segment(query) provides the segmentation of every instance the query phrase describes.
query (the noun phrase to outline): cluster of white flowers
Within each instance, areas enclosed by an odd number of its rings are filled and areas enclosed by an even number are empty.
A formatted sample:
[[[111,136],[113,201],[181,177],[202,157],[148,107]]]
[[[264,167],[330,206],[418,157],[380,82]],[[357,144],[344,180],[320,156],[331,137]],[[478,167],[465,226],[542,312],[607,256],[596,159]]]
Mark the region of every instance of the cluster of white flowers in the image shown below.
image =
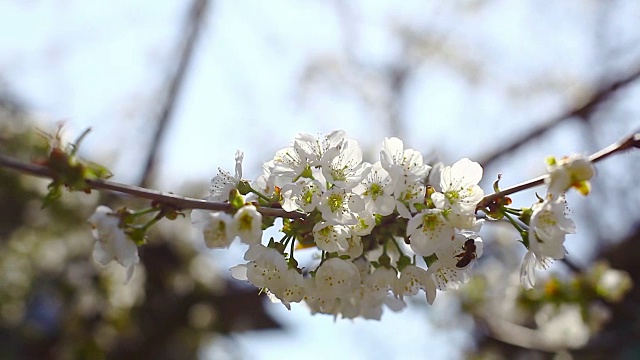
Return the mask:
[[[288,307],[290,303],[304,301],[312,311],[350,318],[360,317],[379,319],[385,305],[396,312],[405,306],[404,297],[425,290],[429,304],[434,301],[437,289],[446,290],[468,280],[468,270],[482,254],[482,242],[477,233],[483,222],[476,220],[475,209],[484,194],[478,183],[482,176],[482,169],[478,163],[463,159],[450,166],[439,166],[434,170],[423,162],[423,156],[417,150],[407,149],[399,138],[387,138],[383,141],[379,161],[373,164],[363,161],[361,148],[355,140],[345,138],[343,130],[320,137],[299,133],[291,146],[278,151],[273,159],[264,165],[264,173],[250,185],[257,196],[250,194],[244,199],[248,202],[233,215],[199,210],[192,211],[192,224],[202,232],[207,247],[227,248],[236,236],[250,246],[244,257],[249,262],[231,268],[233,277],[251,282]],[[306,213],[305,219],[285,219],[282,231],[285,235],[280,242],[272,241],[266,246],[261,243],[261,215],[249,201],[259,202],[265,198],[272,199],[285,210]],[[212,181],[210,200],[227,201],[231,190],[239,188],[242,156],[239,152],[236,156],[236,176],[222,170]],[[320,250],[319,263],[300,267],[294,257],[295,243],[305,247],[314,246]]]
[[[405,307],[405,298],[423,290],[430,305],[434,302],[437,292],[455,288],[469,279],[469,271],[483,252],[483,244],[478,234],[483,222],[475,214],[485,192],[478,186],[484,171],[478,163],[464,158],[451,165],[426,165],[420,152],[406,148],[399,138],[385,138],[381,147],[379,161],[372,164],[363,160],[362,150],[356,141],[346,138],[343,131],[335,131],[325,136],[298,135],[290,146],[276,152],[274,158],[263,165],[263,172],[252,184],[242,178],[242,153],[237,151],[234,176],[221,169],[212,181],[208,201],[230,203],[229,211],[192,210],[191,221],[209,248],[228,248],[236,237],[249,246],[244,258],[247,262],[231,268],[233,278],[249,281],[288,308],[295,302],[305,302],[313,313],[325,313],[346,318],[362,317],[379,320],[385,306],[396,312]],[[588,181],[594,174],[593,164],[584,156],[574,155],[562,159],[548,158],[547,195],[527,210],[506,208],[511,201],[505,197],[497,206],[498,212],[509,219],[522,235],[522,241],[528,250],[521,265],[521,280],[524,288],[533,288],[535,281],[534,269],[545,269],[551,261],[565,257],[564,236],[575,232],[575,223],[566,217],[564,193],[572,187],[586,195],[590,189]],[[94,259],[103,265],[115,260],[127,269],[127,281],[132,276],[135,266],[139,261],[136,242],[144,241],[140,235],[130,236],[141,227],[125,222],[127,211],[115,212],[101,205],[89,220],[94,229],[95,242]],[[303,216],[284,216],[281,230],[284,235],[280,241],[271,238],[267,245],[262,243],[263,230],[274,224],[273,217],[261,215],[260,207],[280,208]],[[310,247],[318,248],[317,261],[302,265],[295,259],[294,251]],[[161,213],[141,229],[143,230],[162,217]],[[510,214],[517,214],[524,227],[517,224]],[[492,218],[492,205],[482,209]]]
[[[575,222],[567,217],[565,211],[566,207],[565,192],[574,187],[581,193],[585,195],[589,193],[589,185],[588,180],[596,173],[592,163],[582,155],[576,154],[558,160],[552,158],[548,158],[548,176],[545,180],[548,189],[546,197],[532,206],[529,224],[528,249],[521,266],[520,276],[522,285],[527,289],[531,289],[535,284],[535,269],[543,270],[547,269],[552,260],[562,259],[567,254],[564,246],[565,236],[576,232]]]

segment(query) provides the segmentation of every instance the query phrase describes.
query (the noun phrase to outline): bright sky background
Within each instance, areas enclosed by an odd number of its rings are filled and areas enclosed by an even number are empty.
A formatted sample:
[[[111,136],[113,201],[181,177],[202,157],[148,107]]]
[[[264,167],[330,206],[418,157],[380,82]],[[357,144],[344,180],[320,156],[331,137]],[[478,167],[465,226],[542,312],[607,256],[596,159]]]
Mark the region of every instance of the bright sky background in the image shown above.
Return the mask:
[[[564,1],[540,3],[533,1],[461,1],[452,6],[436,1],[243,1],[219,0],[212,5],[190,71],[162,149],[157,190],[178,191],[183,184],[196,181],[207,183],[219,166],[232,171],[235,149],[245,150],[245,177],[252,178],[260,174],[260,165],[301,132],[323,133],[342,128],[374,158],[384,137],[389,135],[389,126],[381,120],[380,103],[387,91],[376,71],[401,60],[419,65],[408,83],[403,106],[405,143],[427,154],[434,150],[445,162],[490,152],[500,143],[575,104],[603,72],[624,70],[640,56],[640,36],[636,28],[640,2],[621,2],[615,11],[604,11],[597,1]],[[0,80],[21,100],[50,123],[63,119],[77,134],[90,125],[94,129],[83,146],[87,157],[105,163],[115,174],[115,181],[136,182],[144,155],[135,151],[147,143],[157,111],[158,95],[166,75],[171,72],[187,1],[79,1],[75,0],[21,1],[3,0],[0,5]],[[426,353],[433,359],[456,358],[466,342],[462,332],[437,330],[427,319],[439,316],[419,305],[400,314],[385,313],[382,322],[337,321],[325,316],[310,317],[300,306],[290,313],[274,304],[273,312],[290,327],[289,333],[253,333],[237,336],[237,344],[247,358],[273,359],[283,354],[316,358],[332,356],[354,359],[407,358]],[[597,144],[585,144],[579,132],[571,136],[572,125],[566,125],[541,147],[531,147],[487,173],[487,186],[498,172],[505,172],[505,186],[539,175],[544,169],[542,159],[550,153],[588,152],[614,141],[639,125],[622,106],[619,119],[610,119],[616,126],[602,126]],[[399,32],[410,30],[430,34],[443,44],[442,55],[426,45],[403,58]],[[309,63],[323,64],[337,70],[309,84],[302,81]],[[363,86],[372,102],[364,103],[350,87],[350,82]],[[601,35],[596,29],[604,22],[610,24],[610,32]],[[344,65],[349,57],[359,65]],[[569,252],[582,250],[569,244]]]

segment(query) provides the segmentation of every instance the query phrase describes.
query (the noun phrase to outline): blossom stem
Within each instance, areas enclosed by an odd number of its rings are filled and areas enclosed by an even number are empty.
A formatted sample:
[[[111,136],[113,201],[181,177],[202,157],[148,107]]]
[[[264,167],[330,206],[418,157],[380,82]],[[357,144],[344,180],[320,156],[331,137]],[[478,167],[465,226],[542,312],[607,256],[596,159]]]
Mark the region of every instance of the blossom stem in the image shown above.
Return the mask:
[[[147,230],[161,219],[162,219],[162,216],[157,216],[153,218],[147,223],[143,226],[144,232],[148,231]]]
[[[82,141],[91,130],[91,128],[90,127],[83,131],[83,132],[78,138],[73,145],[73,149],[71,152],[70,156],[75,156],[79,148],[80,144]]]
[[[130,213],[131,216],[135,217],[140,216],[157,211],[161,211],[163,209],[157,208],[152,208],[149,208],[133,212]]]
[[[251,188],[250,192],[251,192],[257,195],[259,198],[268,202],[272,200],[258,191],[252,188]]]
[[[503,210],[505,212],[513,215],[520,216],[522,214],[522,210],[518,209],[516,209],[504,207]]]
[[[523,229],[512,217],[509,213],[505,212],[503,212],[504,215],[507,219],[512,225],[520,234],[527,248],[528,248],[528,231]]]

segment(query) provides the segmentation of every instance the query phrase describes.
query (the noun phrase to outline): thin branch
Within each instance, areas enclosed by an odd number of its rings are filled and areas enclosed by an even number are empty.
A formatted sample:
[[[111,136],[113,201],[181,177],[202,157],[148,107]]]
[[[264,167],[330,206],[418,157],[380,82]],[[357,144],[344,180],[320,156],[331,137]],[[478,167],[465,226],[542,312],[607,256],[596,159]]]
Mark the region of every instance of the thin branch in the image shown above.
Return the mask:
[[[511,345],[527,349],[549,352],[555,352],[569,349],[568,345],[563,343],[561,339],[557,340],[551,339],[542,332],[544,331],[529,328],[513,323],[495,315],[489,314],[485,311],[481,311],[475,318],[485,326],[489,333],[488,335],[495,339]]]
[[[229,203],[212,202],[200,199],[185,197],[173,194],[120,183],[108,180],[100,180],[86,180],[87,184],[93,189],[102,190],[107,190],[131,195],[135,197],[158,201],[158,202],[174,206],[179,209],[200,209],[222,211],[230,211]],[[26,163],[1,155],[0,156],[0,166],[11,169],[34,176],[52,178],[55,176],[51,170],[44,166]],[[287,212],[280,208],[258,207],[257,209],[262,215],[286,218],[304,218],[306,214],[298,212]]]
[[[601,105],[609,99],[619,90],[633,83],[640,78],[640,66],[625,77],[618,79],[599,89],[583,104],[576,108],[569,110],[541,123],[532,130],[522,135],[503,147],[495,150],[490,154],[480,158],[480,162],[484,167],[493,162],[498,158],[519,148],[533,139],[543,135],[559,124],[568,119],[576,117],[583,118],[587,118]]]
[[[196,42],[201,31],[208,5],[208,0],[194,0],[186,20],[185,25],[184,45],[177,59],[177,67],[170,79],[166,89],[166,96],[159,116],[157,121],[157,125],[152,140],[141,179],[139,182],[140,186],[145,187],[149,186],[150,179],[154,172],[158,151],[164,134],[170,121],[180,92],[184,83],[185,77],[195,49]]]
[[[628,150],[632,148],[640,148],[640,131],[639,131],[626,137],[615,143],[610,145],[595,153],[589,156],[589,160],[595,163],[604,159],[616,153]],[[549,175],[544,175],[528,180],[524,182],[510,187],[484,197],[477,206],[478,209],[485,208],[488,204],[497,199],[518,192],[544,184],[545,179]]]

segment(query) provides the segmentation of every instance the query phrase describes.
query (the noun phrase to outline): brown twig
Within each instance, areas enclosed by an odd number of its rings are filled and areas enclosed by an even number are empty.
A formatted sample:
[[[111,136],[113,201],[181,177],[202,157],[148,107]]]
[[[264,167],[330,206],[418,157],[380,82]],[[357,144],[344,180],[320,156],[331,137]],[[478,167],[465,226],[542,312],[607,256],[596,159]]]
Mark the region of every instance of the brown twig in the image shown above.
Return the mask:
[[[174,206],[179,209],[199,209],[223,211],[227,211],[231,209],[228,203],[214,202],[181,196],[170,193],[124,184],[108,180],[96,179],[98,180],[86,180],[89,185],[92,189],[105,190],[128,194],[135,197],[158,201],[158,202]],[[11,169],[34,176],[52,178],[55,176],[51,170],[44,166],[26,163],[1,155],[0,156],[0,166]],[[265,216],[270,216],[286,218],[304,218],[306,214],[298,212],[287,212],[280,208],[258,207],[258,211]]]
[[[493,162],[498,158],[506,154],[511,153],[533,139],[543,135],[552,129],[557,125],[571,118],[586,118],[591,114],[600,106],[612,97],[617,91],[622,89],[640,79],[640,65],[626,75],[601,87],[592,94],[589,99],[577,107],[559,114],[552,118],[542,122],[530,131],[515,139],[501,148],[493,150],[491,154],[479,157],[481,163],[484,167]]]
[[[595,153],[589,156],[588,159],[594,163],[602,160],[616,153],[624,151],[633,148],[640,148],[640,130],[626,137],[615,143],[610,145]],[[495,200],[517,192],[521,191],[544,184],[547,175],[540,176],[502,190],[493,194],[488,195],[483,198],[478,205],[476,209],[482,209]]]
[[[170,78],[167,85],[165,98],[158,118],[156,127],[147,156],[141,178],[138,184],[143,187],[147,187],[153,174],[157,160],[158,152],[162,139],[170,121],[180,92],[184,83],[184,80],[195,49],[196,42],[201,31],[208,5],[208,0],[194,0],[186,20],[183,40],[184,44],[182,50],[177,58],[177,68]]]

